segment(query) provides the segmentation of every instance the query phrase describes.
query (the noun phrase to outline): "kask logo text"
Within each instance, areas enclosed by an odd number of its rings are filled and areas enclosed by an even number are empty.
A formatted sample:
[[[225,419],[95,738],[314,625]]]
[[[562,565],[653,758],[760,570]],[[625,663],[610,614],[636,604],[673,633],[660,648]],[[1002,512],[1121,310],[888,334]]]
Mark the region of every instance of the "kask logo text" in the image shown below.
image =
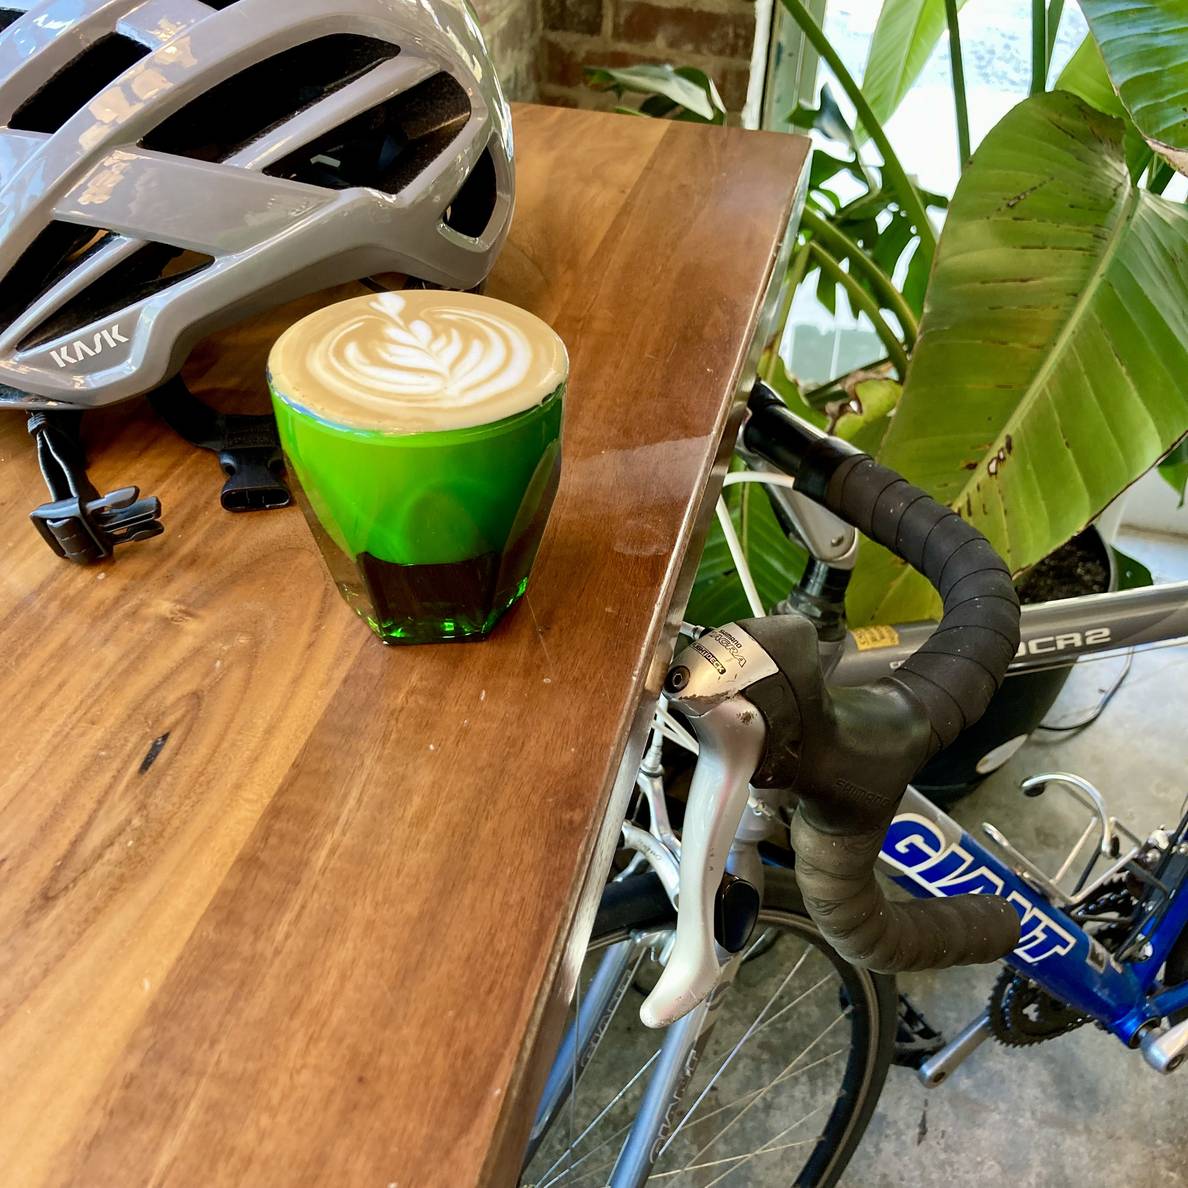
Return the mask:
[[[77,340],[65,346],[51,351],[52,357],[59,368],[80,364],[85,358],[94,357],[120,344],[127,344],[130,340],[121,333],[118,322],[95,333],[90,341]]]

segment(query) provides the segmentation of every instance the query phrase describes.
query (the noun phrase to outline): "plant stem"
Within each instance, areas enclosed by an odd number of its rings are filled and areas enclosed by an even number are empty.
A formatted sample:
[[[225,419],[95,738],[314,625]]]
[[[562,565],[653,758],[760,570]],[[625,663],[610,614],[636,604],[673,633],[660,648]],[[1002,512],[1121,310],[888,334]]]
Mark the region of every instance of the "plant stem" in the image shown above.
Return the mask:
[[[930,264],[935,253],[936,237],[923,202],[891,146],[884,131],[858,86],[822,30],[799,0],[781,0],[783,6],[830,69],[856,109],[861,124],[870,136],[882,156],[884,171],[903,209],[914,225]]]
[[[1047,66],[1050,70],[1052,56],[1064,7],[1064,0],[1049,0],[1046,18],[1047,30]]]
[[[1046,88],[1047,66],[1048,53],[1047,48],[1047,16],[1045,0],[1032,0],[1031,45],[1031,75],[1030,94],[1034,95],[1044,92]]]
[[[1162,194],[1176,173],[1172,166],[1156,154],[1148,168],[1146,183],[1148,191],[1155,194]]]
[[[946,17],[948,28],[954,99],[955,104],[960,168],[962,172],[971,155],[971,148],[967,102],[960,37],[957,0],[945,0]]]
[[[779,358],[779,351],[785,327],[789,318],[793,299],[807,268],[809,252],[808,244],[801,244],[796,249],[786,270],[780,304],[773,326],[773,338],[767,345],[758,368],[759,378],[770,384]]]
[[[918,331],[918,323],[912,310],[891,279],[859,245],[839,229],[810,209],[806,209],[802,217],[802,226],[811,231],[813,237],[839,254],[847,256],[855,266],[861,269],[876,289],[884,307],[889,308],[901,325],[906,346],[910,348],[915,342]]]
[[[844,288],[853,307],[867,316],[884,345],[901,382],[906,373],[908,362],[904,347],[883,318],[876,302],[840,264],[834,257],[817,243],[810,241],[809,248],[813,258],[823,272]]]

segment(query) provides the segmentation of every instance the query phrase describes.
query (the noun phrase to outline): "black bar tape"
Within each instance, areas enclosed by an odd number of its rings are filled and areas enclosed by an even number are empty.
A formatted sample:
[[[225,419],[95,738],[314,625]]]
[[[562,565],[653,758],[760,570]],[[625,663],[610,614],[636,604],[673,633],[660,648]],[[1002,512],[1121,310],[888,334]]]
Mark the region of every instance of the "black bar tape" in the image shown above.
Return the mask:
[[[781,754],[766,757],[800,796],[790,827],[797,875],[808,911],[826,938],[844,958],[878,971],[897,972],[994,961],[1019,943],[1019,916],[1009,902],[997,896],[968,894],[902,903],[888,902],[873,873],[885,833],[908,783],[925,761],[981,716],[1005,675],[1019,643],[1019,602],[1007,567],[980,532],[906,480],[843,443],[813,442],[786,409],[765,400],[752,402],[745,444],[779,466],[782,458],[795,461],[796,487],[925,575],[941,595],[944,615],[933,634],[895,673],[864,689],[829,690],[814,660],[778,661],[803,727]],[[774,619],[739,624],[762,641],[781,630]]]
[[[920,571],[941,594],[944,610],[938,629],[892,678],[914,695],[925,708],[933,733],[930,754],[950,744],[965,728],[980,718],[1004,677],[1019,643],[1019,602],[1006,565],[976,528],[892,471],[863,454],[843,460],[830,475],[822,501],[825,506]]]
[[[796,858],[796,877],[810,915],[837,952],[851,962],[879,972],[895,973],[990,962],[999,959],[1019,942],[1019,919],[1013,907],[1004,899],[990,895],[963,895],[939,899],[888,902],[872,873],[885,831],[883,825],[866,834],[841,838],[814,827],[798,809],[791,822],[791,839]]]

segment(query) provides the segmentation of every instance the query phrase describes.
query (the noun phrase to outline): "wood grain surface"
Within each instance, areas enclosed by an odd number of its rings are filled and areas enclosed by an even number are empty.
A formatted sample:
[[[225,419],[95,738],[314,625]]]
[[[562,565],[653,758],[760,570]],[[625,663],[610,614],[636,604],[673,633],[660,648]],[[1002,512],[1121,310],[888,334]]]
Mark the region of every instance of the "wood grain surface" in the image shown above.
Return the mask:
[[[113,563],[82,570],[53,558],[25,518],[44,495],[19,413],[0,413],[0,1177],[4,1185],[394,1185],[510,1184],[584,943],[621,797],[646,699],[655,695],[705,513],[706,490],[714,495],[740,380],[806,151],[803,139],[556,109],[516,110],[520,194],[515,228],[488,291],[532,309],[553,324],[572,350],[562,485],[526,598],[486,643],[384,649],[339,600],[297,510],[234,517],[219,510],[216,460],[179,442],[138,403],[90,416],[91,474],[102,491],[134,482],[164,501],[166,535],[122,550]],[[200,345],[186,372],[199,395],[260,397],[267,346],[300,312],[350,289],[319,296]]]

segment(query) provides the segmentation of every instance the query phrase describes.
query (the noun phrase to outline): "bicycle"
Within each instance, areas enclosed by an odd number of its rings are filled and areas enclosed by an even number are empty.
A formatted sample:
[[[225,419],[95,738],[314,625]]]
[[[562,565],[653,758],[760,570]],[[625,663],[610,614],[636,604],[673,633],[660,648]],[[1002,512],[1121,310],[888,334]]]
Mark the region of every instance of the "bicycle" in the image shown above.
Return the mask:
[[[534,1120],[521,1181],[526,1185],[830,1185],[840,1177],[876,1106],[904,1021],[895,990],[895,972],[1003,960],[993,1003],[948,1043],[933,1042],[918,1066],[924,1084],[939,1085],[988,1036],[1010,1025],[1041,1039],[1092,1021],[1167,1074],[1188,1058],[1188,860],[1188,815],[1143,839],[1111,818],[1093,786],[1068,772],[1036,775],[1024,789],[1067,788],[1090,812],[1089,824],[1051,878],[990,827],[985,846],[908,785],[923,761],[979,717],[1005,674],[1188,637],[1188,582],[1019,608],[1005,567],[979,533],[894,474],[794,416],[772,392],[756,384],[738,449],[752,470],[728,475],[727,482],[763,482],[784,528],[808,548],[809,567],[781,614],[764,617],[721,502],[718,513],[757,617],[692,635],[670,670],[638,777],[639,810],[622,825],[622,853],[630,859],[606,886],[568,1025]],[[857,543],[856,525],[929,577],[945,599],[941,624],[913,624],[864,635],[847,632],[839,607]],[[678,838],[662,765],[665,741],[697,756]],[[769,1121],[771,1137],[736,1154],[727,1139]],[[874,877],[875,864],[914,900],[889,902]],[[580,1091],[610,1081],[609,1100],[580,1108]],[[591,1074],[595,1058],[624,1067],[617,1075]]]

